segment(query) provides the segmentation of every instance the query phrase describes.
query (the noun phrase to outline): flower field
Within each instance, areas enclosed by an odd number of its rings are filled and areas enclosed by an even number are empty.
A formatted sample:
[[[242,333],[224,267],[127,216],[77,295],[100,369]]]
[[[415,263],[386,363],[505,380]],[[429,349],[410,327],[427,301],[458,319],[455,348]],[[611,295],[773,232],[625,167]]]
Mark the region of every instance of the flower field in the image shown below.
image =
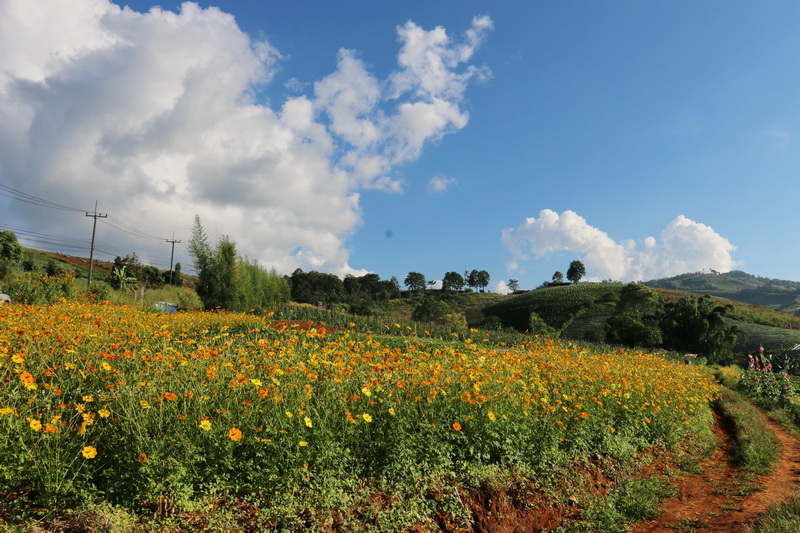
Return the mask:
[[[475,339],[444,341],[395,323],[380,335],[324,327],[303,329],[273,322],[270,317],[223,313],[154,314],[132,307],[64,302],[50,306],[3,306],[0,311],[0,497],[21,509],[41,509],[43,513],[102,499],[129,509],[192,508],[210,494],[266,500],[277,518],[341,505],[345,494],[355,495],[365,484],[380,487],[425,483],[434,472],[462,472],[471,465],[518,467],[544,475],[571,458],[589,455],[627,456],[655,444],[668,445],[707,426],[716,387],[702,368],[674,363],[656,355],[631,351],[600,353],[534,338],[517,346],[493,345],[490,334],[474,331]],[[308,495],[337,494],[336,502]]]

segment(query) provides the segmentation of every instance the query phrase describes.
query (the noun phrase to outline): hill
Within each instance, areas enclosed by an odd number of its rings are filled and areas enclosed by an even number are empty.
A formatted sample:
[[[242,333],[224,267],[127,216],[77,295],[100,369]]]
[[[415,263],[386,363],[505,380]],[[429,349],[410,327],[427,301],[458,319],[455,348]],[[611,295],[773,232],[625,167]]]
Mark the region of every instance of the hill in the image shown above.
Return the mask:
[[[701,295],[705,294],[729,300],[762,306],[800,316],[800,282],[758,277],[739,270],[725,273],[709,273],[699,272],[683,274],[678,276],[644,282],[645,285],[655,288],[683,291]]]
[[[506,326],[525,331],[530,327],[530,313],[535,312],[549,326],[561,332],[563,338],[578,340],[592,339],[591,331],[604,323],[613,313],[623,284],[599,283],[582,283],[575,285],[568,285],[542,288],[514,296],[488,306],[483,311],[486,316],[495,316]],[[711,296],[721,305],[728,305],[732,307],[727,319],[744,331],[745,335],[736,346],[736,351],[753,351],[763,345],[767,350],[776,351],[786,349],[800,342],[800,317],[760,305]],[[655,288],[665,301],[673,301],[686,296],[697,297],[697,293],[686,291]]]

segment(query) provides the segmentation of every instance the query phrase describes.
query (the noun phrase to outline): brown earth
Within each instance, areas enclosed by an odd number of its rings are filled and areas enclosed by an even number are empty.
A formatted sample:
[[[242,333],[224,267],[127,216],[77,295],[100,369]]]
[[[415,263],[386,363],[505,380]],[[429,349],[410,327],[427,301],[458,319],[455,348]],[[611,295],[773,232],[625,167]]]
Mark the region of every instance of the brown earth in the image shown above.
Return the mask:
[[[717,419],[715,431],[722,443],[711,457],[701,463],[702,474],[682,476],[677,482],[678,495],[664,502],[662,516],[655,520],[637,524],[633,533],[672,533],[676,531],[715,532],[733,533],[741,532],[769,507],[786,499],[800,480],[800,441],[773,421],[767,420],[780,442],[780,458],[773,472],[769,475],[757,476],[750,482],[753,490],[742,491],[743,476],[734,463],[732,435],[724,421]]]

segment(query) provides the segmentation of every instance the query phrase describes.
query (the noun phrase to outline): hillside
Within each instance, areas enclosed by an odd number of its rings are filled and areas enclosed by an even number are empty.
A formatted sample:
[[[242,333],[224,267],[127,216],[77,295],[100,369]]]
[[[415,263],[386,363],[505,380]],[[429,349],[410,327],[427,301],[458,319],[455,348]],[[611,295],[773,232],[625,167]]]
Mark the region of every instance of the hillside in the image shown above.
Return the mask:
[[[701,295],[706,294],[720,298],[761,306],[793,314],[800,315],[800,282],[759,277],[740,271],[733,271],[725,273],[709,273],[699,272],[683,274],[678,276],[644,282],[645,285],[656,288],[683,291]]]
[[[623,285],[603,283],[581,283],[581,284],[542,288],[510,297],[500,302],[490,305],[483,310],[486,315],[498,317],[505,326],[523,330],[529,327],[530,313],[535,312],[551,327],[562,331],[563,338],[579,340],[589,338],[588,333],[604,323],[613,314],[617,299]],[[732,306],[727,319],[744,331],[745,335],[736,346],[736,351],[753,351],[763,345],[767,349],[773,351],[785,349],[800,342],[800,320],[798,316],[763,306],[711,296],[721,304]],[[666,302],[689,296],[696,297],[697,293],[686,291],[655,288]]]

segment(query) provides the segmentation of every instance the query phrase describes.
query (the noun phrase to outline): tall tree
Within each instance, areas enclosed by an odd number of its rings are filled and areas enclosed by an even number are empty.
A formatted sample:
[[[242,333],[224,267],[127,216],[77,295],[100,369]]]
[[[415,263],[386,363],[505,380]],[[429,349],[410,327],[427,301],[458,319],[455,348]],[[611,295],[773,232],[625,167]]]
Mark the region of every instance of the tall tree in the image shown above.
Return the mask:
[[[484,270],[479,270],[475,276],[475,280],[476,286],[481,290],[479,291],[484,292],[486,287],[489,285],[490,279],[490,275],[488,271]]]
[[[568,270],[566,276],[568,280],[576,284],[585,276],[586,272],[585,266],[580,260],[575,260],[571,262]]]
[[[463,276],[457,272],[452,271],[446,273],[442,281],[442,290],[454,290],[459,291],[463,290],[465,283]]]
[[[241,311],[247,311],[251,309],[260,310],[277,302],[288,300],[288,282],[274,271],[268,272],[256,263],[238,255],[235,242],[227,236],[222,236],[213,248],[209,242],[198,215],[196,216],[189,248],[194,264],[198,280],[196,290],[206,309],[218,308]]]
[[[733,307],[729,305],[725,306],[715,304],[709,294],[696,299],[686,297],[666,305],[661,323],[664,347],[672,350],[700,354],[715,362],[722,362],[729,356],[741,332],[735,325],[728,325],[724,318]]]
[[[23,248],[19,243],[16,234],[10,231],[2,231],[0,234],[0,260],[11,264],[15,264],[19,262],[22,256]]]
[[[510,292],[514,292],[518,290],[519,286],[519,280],[512,278],[508,280],[507,286]]]
[[[606,338],[608,342],[630,346],[653,347],[661,345],[662,337],[660,322],[663,309],[663,301],[656,291],[646,286],[633,283],[628,283],[621,291],[614,314],[608,319]]]
[[[552,282],[559,283],[563,282],[564,276],[562,272],[558,271],[556,271],[553,275],[551,279]]]

